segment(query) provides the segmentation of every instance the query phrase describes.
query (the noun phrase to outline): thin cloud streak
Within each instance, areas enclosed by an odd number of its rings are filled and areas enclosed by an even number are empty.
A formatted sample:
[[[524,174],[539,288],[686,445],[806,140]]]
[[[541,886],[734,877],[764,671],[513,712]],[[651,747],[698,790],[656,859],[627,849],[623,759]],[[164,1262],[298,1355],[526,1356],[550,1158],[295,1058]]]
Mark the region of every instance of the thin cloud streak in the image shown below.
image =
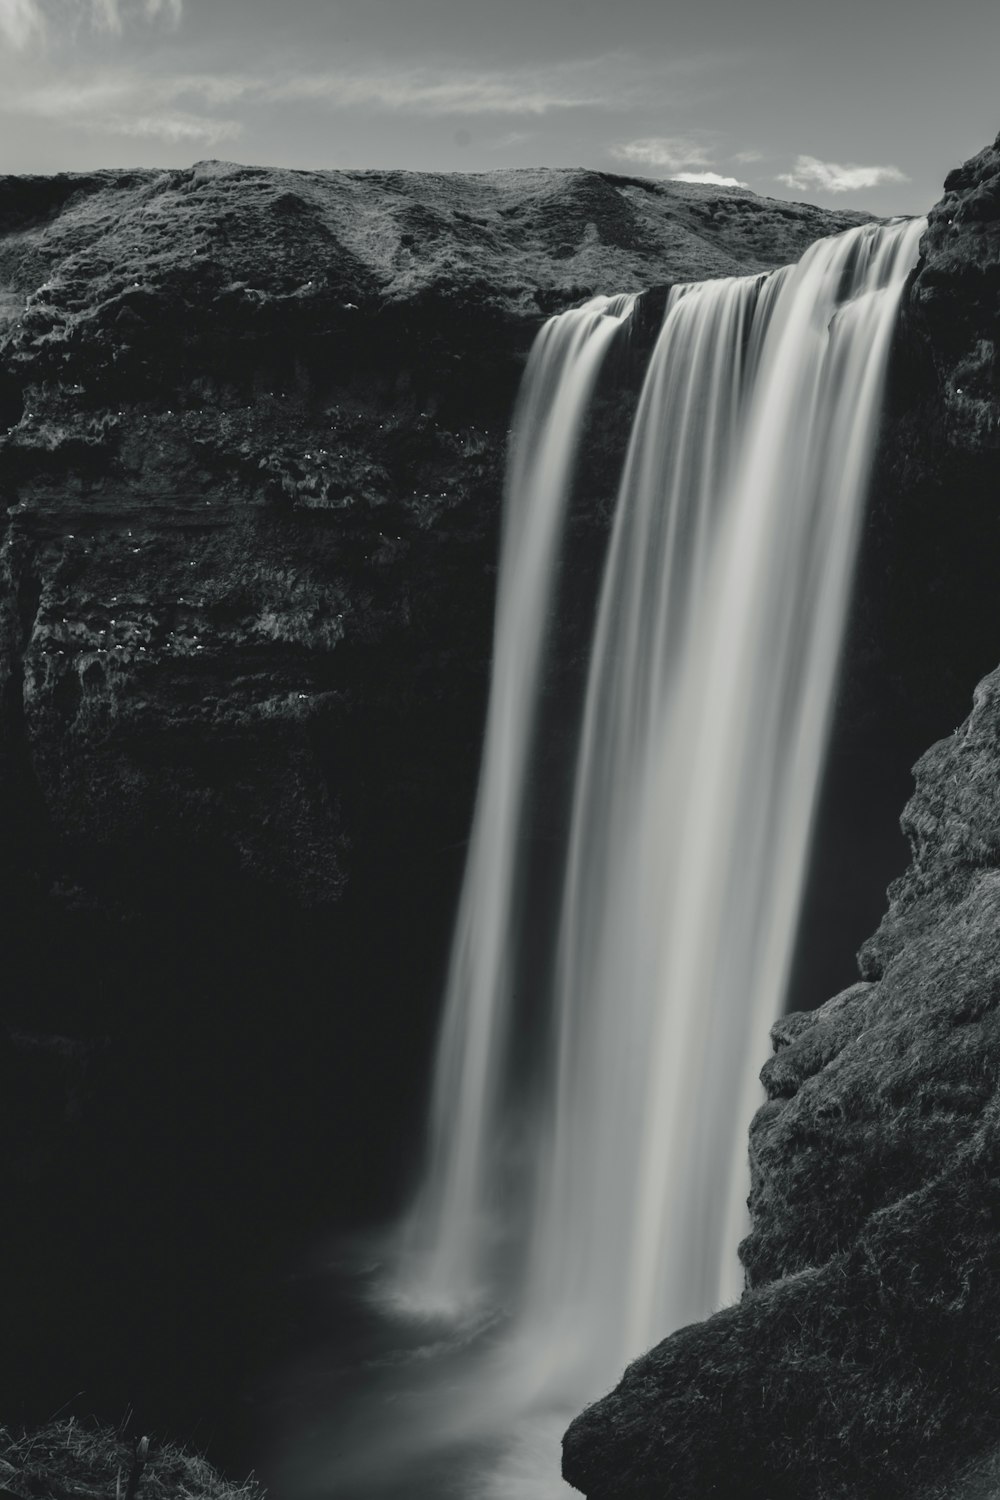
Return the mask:
[[[129,138],[159,140],[172,144],[184,143],[214,145],[237,139],[242,133],[243,127],[240,121],[177,113],[163,113],[142,116],[116,115],[95,118],[87,123],[87,128],[94,133],[111,134]]]
[[[513,130],[506,133],[489,144],[489,150],[506,150],[520,148],[536,138],[536,133],[532,131],[523,131]]]
[[[799,155],[791,172],[779,174],[775,179],[791,189],[803,191],[821,191],[838,194],[873,188],[886,183],[901,183],[911,180],[897,167],[892,165],[880,166],[843,165],[832,162],[826,162],[807,155]]]
[[[549,68],[486,72],[460,66],[294,73],[274,78],[248,73],[190,73],[161,76],[123,67],[65,75],[35,86],[7,88],[0,104],[3,113],[52,120],[84,131],[156,137],[166,141],[234,139],[245,123],[233,115],[282,106],[318,107],[334,111],[360,110],[428,117],[506,117],[524,121],[578,109],[616,111],[661,94],[672,76],[670,68],[652,74],[635,59],[619,55]],[[710,165],[701,147],[675,142],[676,152],[668,159],[684,166]],[[144,0],[148,15],[175,12],[180,0]],[[509,148],[530,140],[532,131],[516,130],[504,137]],[[101,0],[109,23],[117,0]],[[225,111],[225,119],[209,114],[215,110]],[[2,6],[24,0],[0,0]],[[688,70],[678,64],[678,78]]]
[[[700,60],[676,61],[651,70],[642,60],[621,53],[544,67],[495,70],[476,68],[457,62],[396,69],[355,67],[348,71],[303,72],[277,79],[245,78],[241,83],[246,98],[276,103],[317,102],[335,108],[372,107],[430,115],[542,115],[552,112],[580,109],[619,111],[662,100],[665,93],[679,96],[704,64]]]
[[[289,78],[271,85],[258,80],[247,89],[247,94],[267,102],[314,102],[337,108],[374,107],[394,112],[404,111],[430,115],[461,115],[500,114],[540,116],[553,111],[580,108],[606,108],[612,100],[595,88],[560,86],[558,79],[535,79],[483,74],[439,81],[430,72],[416,71],[406,74],[375,74],[333,73]]]
[[[610,153],[617,160],[674,171],[684,168],[707,168],[711,165],[708,149],[705,145],[687,137],[656,137],[639,139],[611,146]]]

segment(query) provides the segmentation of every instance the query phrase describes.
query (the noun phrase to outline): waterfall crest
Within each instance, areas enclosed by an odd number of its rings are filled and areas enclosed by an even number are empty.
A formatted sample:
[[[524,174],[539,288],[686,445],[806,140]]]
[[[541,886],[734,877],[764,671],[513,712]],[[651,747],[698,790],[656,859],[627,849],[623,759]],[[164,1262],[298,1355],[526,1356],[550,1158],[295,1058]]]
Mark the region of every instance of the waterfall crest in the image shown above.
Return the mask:
[[[511,974],[517,948],[516,894],[533,736],[562,529],[582,425],[601,363],[634,299],[600,300],[545,326],[527,370],[514,426],[498,597],[493,677],[481,779],[451,962],[435,1082],[427,1178],[408,1232],[400,1281],[411,1304],[443,1312],[495,1294],[513,1313],[510,1362],[518,1400],[577,1404],[598,1395],[649,1344],[737,1296],[746,1193],[746,1141],[768,1025],[782,1011],[895,312],[924,221],[864,225],[812,247],[798,265],[765,277],[728,279],[672,290],[643,387],[625,462],[596,614],[551,970],[531,1000],[548,1021],[547,1084],[516,1189],[528,1232],[509,1284],[490,1291],[490,1205],[498,1200],[496,1150],[508,1089]]]

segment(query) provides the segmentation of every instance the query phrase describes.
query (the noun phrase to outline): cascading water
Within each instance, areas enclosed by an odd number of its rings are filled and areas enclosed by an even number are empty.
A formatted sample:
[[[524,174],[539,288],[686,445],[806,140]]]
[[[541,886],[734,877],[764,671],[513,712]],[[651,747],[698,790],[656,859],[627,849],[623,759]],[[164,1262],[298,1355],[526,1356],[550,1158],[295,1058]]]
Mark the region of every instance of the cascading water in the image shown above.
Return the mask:
[[[654,1340],[739,1296],[737,1248],[745,1220],[747,1127],[757,1099],[761,1041],[781,1007],[788,975],[894,311],[924,225],[919,222],[861,229],[813,246],[799,265],[760,282],[707,283],[670,302],[648,375],[622,484],[595,636],[566,878],[555,1005],[558,1045],[555,1096],[521,1322],[538,1387],[584,1401]]]
[[[497,1164],[494,1153],[512,989],[513,953],[517,941],[515,899],[529,757],[562,528],[583,424],[605,357],[635,303],[635,296],[599,297],[546,323],[535,344],[521,385],[510,445],[496,614],[495,647],[482,768],[451,956],[433,1098],[428,1177],[406,1231],[406,1280],[399,1290],[403,1300],[426,1312],[462,1311],[483,1291],[490,1233],[488,1207]]]
[[[549,1020],[548,1079],[514,1197],[528,1228],[511,1284],[490,1288],[490,1207],[499,1201],[497,1151],[513,1058],[507,1044],[519,934],[516,893],[544,648],[575,454],[598,368],[632,302],[597,303],[552,321],[541,334],[524,382],[512,449],[484,762],[452,959],[435,1087],[428,1177],[407,1236],[400,1277],[405,1301],[438,1312],[496,1296],[513,1320],[500,1362],[515,1404],[573,1408],[612,1384],[627,1361],[679,1325],[707,1315],[740,1292],[736,1249],[746,1212],[746,1138],[768,1024],[780,1013],[789,970],[859,528],[896,308],[924,223],[869,224],[813,246],[798,265],[770,275],[673,289],[631,433],[597,612],[551,966],[533,1001]]]

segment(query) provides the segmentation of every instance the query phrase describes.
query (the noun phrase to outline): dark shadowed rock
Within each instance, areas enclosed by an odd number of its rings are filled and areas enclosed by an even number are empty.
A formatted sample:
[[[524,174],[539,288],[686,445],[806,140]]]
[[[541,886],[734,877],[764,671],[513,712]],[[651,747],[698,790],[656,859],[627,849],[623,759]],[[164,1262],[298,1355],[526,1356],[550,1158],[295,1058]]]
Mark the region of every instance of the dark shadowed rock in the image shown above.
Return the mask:
[[[578,1417],[565,1438],[565,1474],[591,1500],[704,1500],[858,1500],[871,1495],[919,1500],[995,1495],[1000,1447],[1000,712],[1000,671],[980,682],[969,719],[922,758],[903,822],[913,853],[908,872],[890,888],[888,914],[860,956],[862,980],[813,1013],[787,1016],[773,1030],[775,1055],[761,1074],[768,1096],[750,1128],[753,1230],[741,1248],[749,1288],[740,1304],[673,1335],[633,1364],[616,1390]],[[904,314],[901,339],[913,356],[910,410],[896,388],[895,424],[886,431],[874,527],[901,530],[907,476],[921,506],[933,495],[947,505],[950,485],[966,479],[972,493],[954,495],[956,511],[969,504],[994,573],[1000,485],[1000,210],[1000,141],[948,177],[946,198],[934,210]]]

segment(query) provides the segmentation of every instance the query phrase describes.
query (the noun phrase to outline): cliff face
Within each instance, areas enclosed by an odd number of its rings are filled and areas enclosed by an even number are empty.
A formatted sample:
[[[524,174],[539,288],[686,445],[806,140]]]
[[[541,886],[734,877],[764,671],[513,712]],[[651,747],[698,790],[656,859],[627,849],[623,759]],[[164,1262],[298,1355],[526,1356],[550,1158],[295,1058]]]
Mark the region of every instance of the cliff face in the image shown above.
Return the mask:
[[[207,1286],[206,1243],[223,1265],[228,1247],[290,1214],[374,1213],[391,1203],[419,1126],[433,1026],[475,782],[490,649],[493,578],[506,430],[523,359],[544,316],[589,294],[779,265],[860,217],[722,191],[576,172],[525,171],[466,178],[384,173],[293,173],[205,163],[183,172],[128,172],[0,181],[0,903],[4,926],[0,1080],[6,1261],[22,1292],[6,1367],[13,1399],[31,1401],[30,1364],[44,1415],[71,1389],[101,1390],[103,1356],[117,1416],[155,1346],[220,1383],[164,1289],[186,1274]],[[622,422],[593,438],[580,528],[583,559],[598,557]],[[161,1287],[142,1320],[112,1327],[124,1288]],[[663,298],[652,297],[636,338],[650,336]]]
[[[565,1438],[565,1474],[593,1500],[718,1496],[773,1500],[880,1495],[919,1500],[995,1494],[1000,1477],[1000,1267],[996,1255],[1000,1186],[1000,671],[980,682],[970,717],[922,757],[902,824],[911,845],[911,865],[889,891],[889,911],[860,956],[862,979],[814,1013],[786,1016],[773,1030],[775,1055],[761,1073],[768,1096],[751,1129],[753,1230],[741,1249],[749,1286],[741,1304],[675,1334],[632,1365],[617,1390],[578,1417]],[[899,337],[910,356],[884,440],[869,570],[893,533],[920,537],[931,502],[952,507],[961,533],[989,552],[981,573],[971,548],[967,589],[995,577],[1000,445],[1000,141],[948,177],[945,197],[933,212]],[[946,596],[960,586],[925,546],[904,585],[904,558],[882,577],[893,598],[936,578]],[[918,515],[906,514],[907,485]],[[995,650],[995,623],[984,634]],[[972,609],[966,627],[984,618]]]
[[[489,585],[506,427],[519,369],[543,314],[603,287],[633,289],[672,279],[763,268],[796,256],[813,239],[861,216],[581,172],[517,172],[470,179],[375,173],[282,173],[208,163],[182,173],[117,173],[0,183],[0,337],[4,585],[0,645],[10,811],[29,867],[46,847],[45,889],[68,906],[132,912],[147,903],[147,874],[197,850],[301,909],[337,902],[350,875],[358,793],[344,759],[360,692],[412,732],[412,708],[443,694],[479,707],[490,617]]]

